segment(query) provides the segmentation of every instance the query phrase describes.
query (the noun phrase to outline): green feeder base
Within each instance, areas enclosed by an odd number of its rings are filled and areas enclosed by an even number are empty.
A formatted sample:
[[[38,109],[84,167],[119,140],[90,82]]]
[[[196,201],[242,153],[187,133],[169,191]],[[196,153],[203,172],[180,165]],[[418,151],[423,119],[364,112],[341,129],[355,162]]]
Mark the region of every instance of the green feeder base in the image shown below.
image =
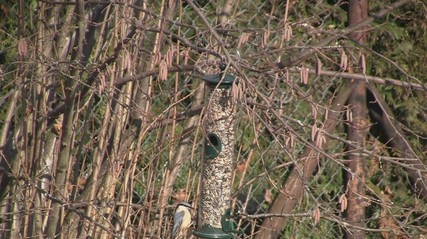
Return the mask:
[[[214,239],[218,238],[221,239],[225,239],[232,238],[234,237],[230,234],[225,233],[222,229],[223,228],[215,228],[209,225],[205,225],[201,227],[203,228],[197,230],[193,232],[193,236],[194,235],[200,238]]]

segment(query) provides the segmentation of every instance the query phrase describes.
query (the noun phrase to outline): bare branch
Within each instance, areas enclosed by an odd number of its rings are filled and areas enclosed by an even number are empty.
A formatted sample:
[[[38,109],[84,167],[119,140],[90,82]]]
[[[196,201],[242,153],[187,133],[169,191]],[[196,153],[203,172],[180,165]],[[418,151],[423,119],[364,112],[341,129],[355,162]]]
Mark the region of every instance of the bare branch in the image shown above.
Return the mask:
[[[413,90],[426,91],[427,91],[427,87],[420,84],[414,83],[405,82],[398,80],[390,78],[385,78],[379,77],[360,74],[354,73],[350,73],[334,71],[325,70],[321,70],[318,74],[325,76],[342,78],[349,79],[365,80],[374,83],[386,85],[391,85],[398,86]],[[288,70],[295,73],[299,73],[299,70],[294,68],[289,68]],[[310,69],[309,72],[311,74],[316,74],[316,71],[314,69]]]
[[[401,0],[397,1],[381,10],[376,13],[371,17],[369,17],[354,26],[350,26],[344,29],[336,31],[335,33],[317,43],[313,48],[304,50],[300,53],[283,61],[277,63],[277,67],[281,69],[288,67],[293,66],[306,59],[312,55],[316,52],[316,48],[326,46],[331,42],[362,28],[368,25],[374,21],[385,16],[394,10],[406,4],[413,2],[415,0]]]

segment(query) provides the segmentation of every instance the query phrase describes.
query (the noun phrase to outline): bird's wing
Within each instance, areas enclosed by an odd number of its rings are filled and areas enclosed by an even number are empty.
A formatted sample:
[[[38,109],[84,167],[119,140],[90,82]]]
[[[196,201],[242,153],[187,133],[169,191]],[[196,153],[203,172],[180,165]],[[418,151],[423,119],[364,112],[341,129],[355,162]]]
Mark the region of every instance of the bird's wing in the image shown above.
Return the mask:
[[[185,213],[182,211],[175,213],[173,220],[173,226],[171,236],[171,238],[175,238],[178,233],[180,229],[181,224]]]

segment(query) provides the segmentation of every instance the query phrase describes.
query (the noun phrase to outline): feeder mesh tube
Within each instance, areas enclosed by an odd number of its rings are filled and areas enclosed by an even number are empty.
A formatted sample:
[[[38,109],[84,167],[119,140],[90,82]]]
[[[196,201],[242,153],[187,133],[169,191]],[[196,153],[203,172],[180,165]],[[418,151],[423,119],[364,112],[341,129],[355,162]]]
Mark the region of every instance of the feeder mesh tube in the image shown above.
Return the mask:
[[[209,86],[209,92],[207,96],[208,101],[205,122],[206,134],[213,133],[221,140],[222,146],[222,150],[216,158],[212,159],[203,158],[204,162],[202,177],[201,198],[199,213],[199,225],[203,226],[207,224],[215,228],[222,228],[221,219],[225,212],[230,207],[231,189],[231,184],[233,168],[233,156],[235,141],[235,112],[232,100],[230,88],[217,88],[213,89]]]

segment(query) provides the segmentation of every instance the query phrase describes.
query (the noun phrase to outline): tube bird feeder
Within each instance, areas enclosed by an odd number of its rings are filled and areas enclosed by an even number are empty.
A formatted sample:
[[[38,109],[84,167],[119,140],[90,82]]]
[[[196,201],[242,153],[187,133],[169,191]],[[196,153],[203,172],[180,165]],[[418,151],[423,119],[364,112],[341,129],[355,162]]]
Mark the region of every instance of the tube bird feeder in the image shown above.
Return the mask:
[[[232,174],[234,165],[233,160],[233,155],[235,143],[235,106],[232,98],[231,87],[236,77],[224,72],[225,65],[220,65],[221,73],[213,75],[207,75],[202,77],[207,86],[207,92],[205,104],[206,108],[205,113],[204,130],[204,155],[202,158],[202,168],[201,195],[198,210],[198,225],[193,234],[200,238],[232,238],[230,222],[229,217],[230,213],[231,185]]]

